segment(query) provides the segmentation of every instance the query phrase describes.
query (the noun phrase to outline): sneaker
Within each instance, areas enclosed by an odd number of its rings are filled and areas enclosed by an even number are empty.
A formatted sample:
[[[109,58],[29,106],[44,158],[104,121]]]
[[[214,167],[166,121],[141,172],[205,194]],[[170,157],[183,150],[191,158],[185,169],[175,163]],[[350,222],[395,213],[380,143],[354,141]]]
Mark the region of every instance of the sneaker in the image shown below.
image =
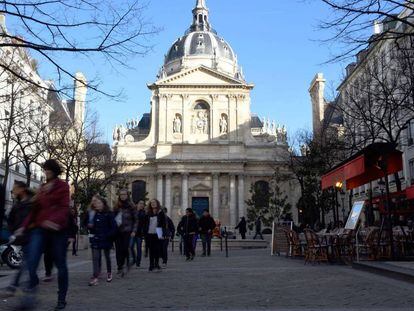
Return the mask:
[[[65,301],[61,301],[59,302],[58,302],[54,310],[56,311],[57,310],[62,310],[66,308],[67,303]]]
[[[46,275],[42,280],[42,282],[47,283],[49,283],[53,281],[53,277],[52,276],[48,276]]]
[[[90,282],[89,281],[89,286],[97,286],[98,284],[98,278],[92,278]]]
[[[108,283],[112,281],[113,278],[112,273],[108,273],[107,276],[107,281]]]
[[[16,291],[16,287],[12,286],[9,286],[0,292],[0,297],[1,299],[5,299],[10,298],[15,296]]]

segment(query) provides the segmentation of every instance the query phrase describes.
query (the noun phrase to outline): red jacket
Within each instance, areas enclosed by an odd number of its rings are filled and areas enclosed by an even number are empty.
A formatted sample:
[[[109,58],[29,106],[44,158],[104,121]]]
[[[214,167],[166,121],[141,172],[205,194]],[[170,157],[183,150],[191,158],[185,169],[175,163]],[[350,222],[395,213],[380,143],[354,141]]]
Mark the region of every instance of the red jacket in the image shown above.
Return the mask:
[[[51,184],[45,184],[41,186],[35,200],[35,208],[26,219],[23,224],[23,228],[41,228],[44,221],[49,221],[59,226],[59,231],[67,228],[68,224],[70,209],[69,211],[70,197],[69,185],[65,182],[59,179],[55,179]]]

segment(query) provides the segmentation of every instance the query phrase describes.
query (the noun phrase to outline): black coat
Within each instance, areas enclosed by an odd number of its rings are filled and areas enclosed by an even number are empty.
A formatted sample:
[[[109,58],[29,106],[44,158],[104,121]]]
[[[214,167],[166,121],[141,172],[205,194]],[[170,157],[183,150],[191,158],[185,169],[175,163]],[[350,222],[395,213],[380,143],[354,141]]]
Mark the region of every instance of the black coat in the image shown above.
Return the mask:
[[[88,229],[91,235],[90,239],[91,247],[95,249],[108,249],[112,248],[113,243],[113,239],[116,234],[117,230],[117,226],[113,214],[110,212],[97,212],[93,218],[93,227]]]
[[[135,224],[134,231],[137,237],[143,237],[145,233],[146,223],[146,215],[144,210],[140,210],[135,212]]]
[[[212,216],[202,216],[199,221],[199,230],[200,234],[206,234],[212,231],[216,228],[216,224]]]
[[[160,211],[157,215],[157,228],[162,228],[164,237],[165,236],[167,236],[167,222],[165,213],[162,211]],[[144,220],[144,231],[145,235],[148,234],[149,226],[150,222],[150,218],[154,216],[152,215],[146,214]]]
[[[182,217],[182,219],[177,227],[177,230],[180,235],[188,235],[192,233],[197,233],[199,228],[197,219],[194,215],[190,216],[189,216],[185,215],[187,216]]]
[[[236,229],[238,229],[240,234],[248,232],[247,231],[247,224],[246,220],[242,219],[239,223],[235,228]]]
[[[31,199],[30,199],[23,201],[19,201],[13,205],[13,206],[8,216],[7,222],[8,226],[8,229],[12,235],[17,229],[21,227],[24,221],[28,216],[30,212],[32,207],[32,203]],[[27,243],[27,238],[26,236],[22,236],[17,239],[14,243],[16,245],[23,245]]]

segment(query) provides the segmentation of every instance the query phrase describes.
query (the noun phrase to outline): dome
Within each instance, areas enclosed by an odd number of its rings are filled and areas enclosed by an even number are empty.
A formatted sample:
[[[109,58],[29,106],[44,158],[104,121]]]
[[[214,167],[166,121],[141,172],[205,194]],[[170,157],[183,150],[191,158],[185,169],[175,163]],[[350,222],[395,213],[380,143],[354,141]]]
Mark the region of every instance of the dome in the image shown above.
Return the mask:
[[[176,40],[171,47],[165,57],[164,65],[161,71],[161,76],[174,74],[182,70],[197,67],[201,65],[217,70],[236,78],[243,79],[237,63],[237,57],[230,45],[211,28],[208,18],[208,9],[206,8],[204,0],[198,0],[196,6],[193,10],[193,23],[184,35]]]

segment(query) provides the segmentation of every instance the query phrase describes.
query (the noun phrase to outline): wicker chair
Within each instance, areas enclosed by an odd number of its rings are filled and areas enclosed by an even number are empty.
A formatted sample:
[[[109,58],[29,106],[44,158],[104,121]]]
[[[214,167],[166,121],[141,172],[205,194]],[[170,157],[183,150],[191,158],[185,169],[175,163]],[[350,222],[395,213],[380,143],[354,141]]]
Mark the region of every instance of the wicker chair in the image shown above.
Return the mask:
[[[307,248],[305,254],[305,265],[309,262],[313,263],[318,262],[318,263],[323,262],[328,262],[328,248],[329,246],[321,241],[318,236],[315,232],[309,229],[305,229],[304,231],[307,243]]]

